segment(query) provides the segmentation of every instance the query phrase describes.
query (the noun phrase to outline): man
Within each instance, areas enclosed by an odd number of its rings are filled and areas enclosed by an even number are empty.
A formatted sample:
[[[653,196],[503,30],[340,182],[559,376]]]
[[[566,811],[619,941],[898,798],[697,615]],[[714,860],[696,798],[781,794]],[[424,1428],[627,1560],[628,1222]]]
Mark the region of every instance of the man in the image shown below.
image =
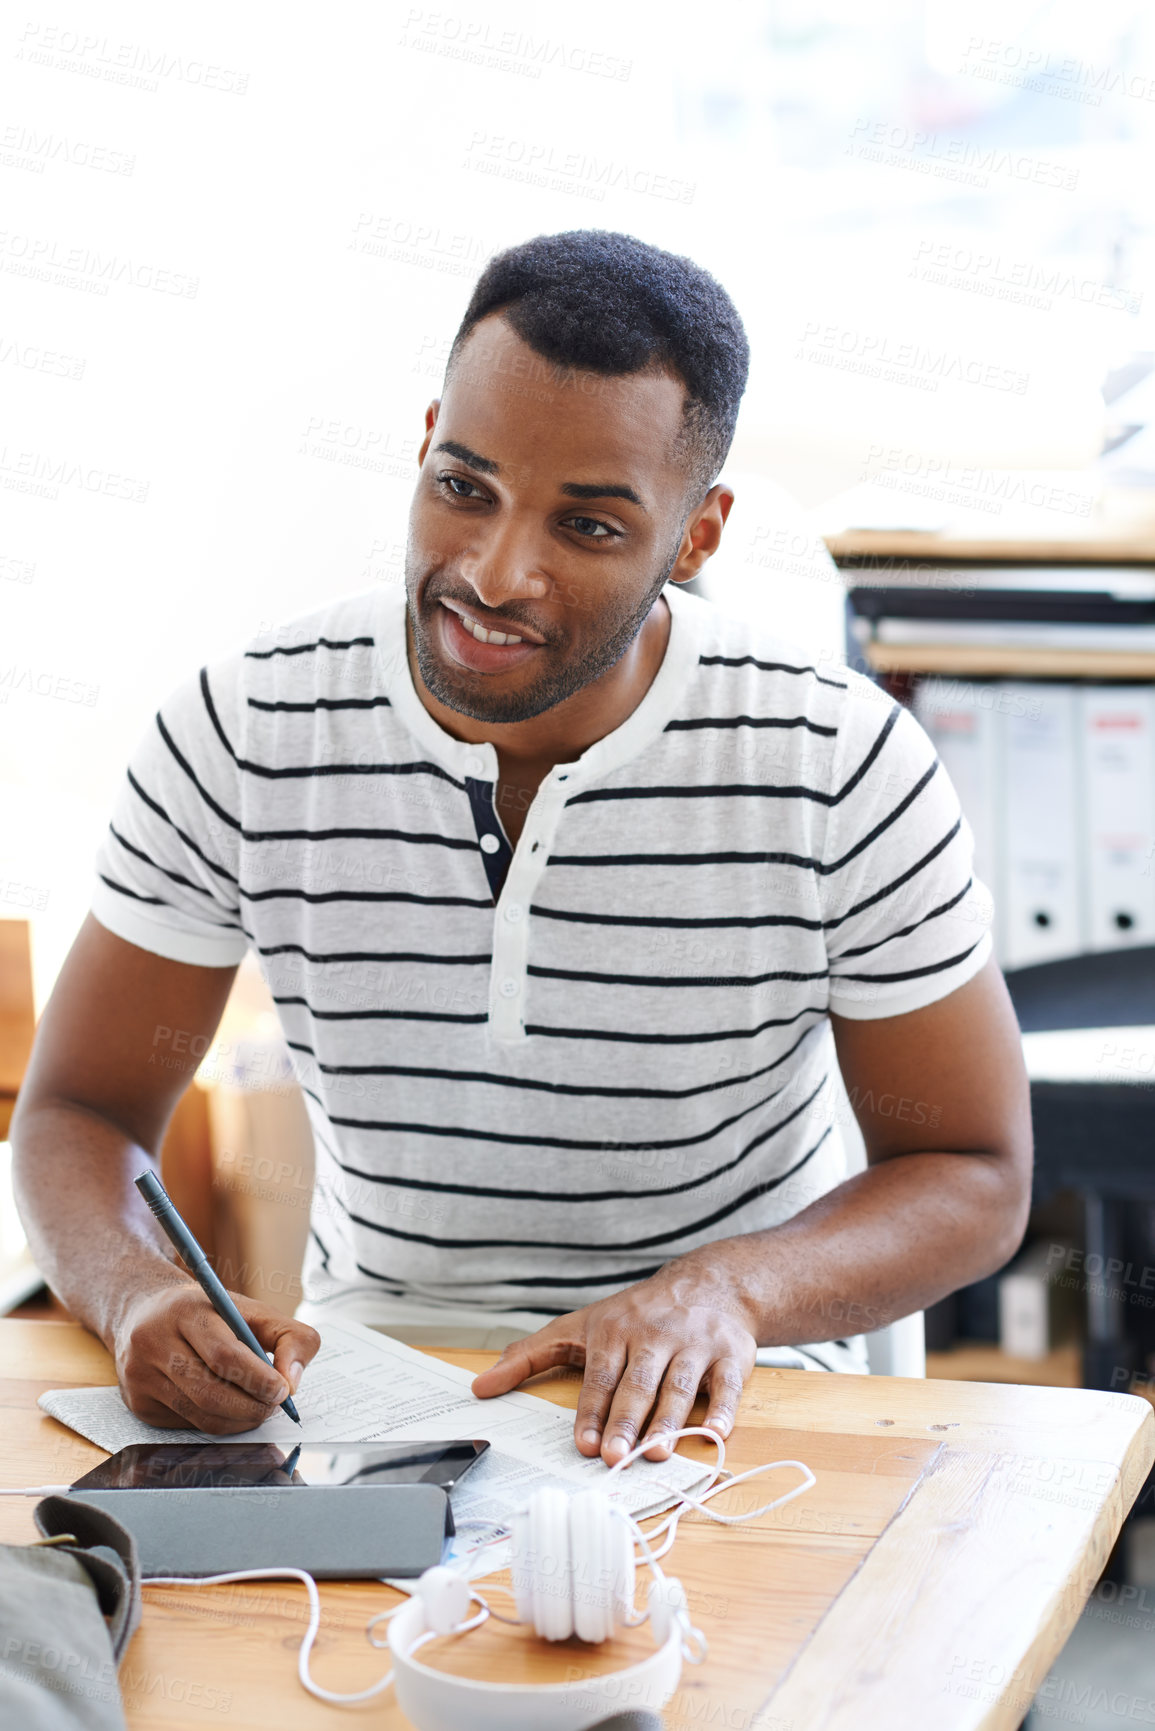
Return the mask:
[[[102,854],[96,899],[44,1017],[16,1123],[17,1183],[36,1257],[54,1289],[113,1349],[127,1403],[148,1421],[227,1433],[257,1424],[298,1380],[319,1342],[313,1328],[239,1301],[277,1368],[263,1368],[236,1343],[163,1244],[131,1181],[157,1147],[184,1080],[149,1062],[160,1025],[210,1039],[247,945],[258,950],[308,1101],[318,1153],[305,1286],[310,1318],[350,1314],[406,1337],[510,1341],[474,1389],[490,1397],[555,1364],[584,1366],[575,1442],[607,1460],[681,1425],[704,1387],[707,1423],[727,1435],[757,1348],[804,1342],[812,1363],[865,1369],[856,1332],[904,1315],[1003,1265],[1021,1240],[1029,1200],[1028,1097],[1014,1018],[974,904],[968,832],[925,734],[878,690],[680,592],[717,549],[734,495],[719,482],[748,368],[744,329],[725,292],[696,265],[619,234],[580,232],[539,238],[495,258],[482,274],[452,349],[442,399],[429,407],[410,524],[405,589],[344,599],[200,674],[166,702],[135,757]],[[870,1165],[847,1180],[831,1095],[836,1061],[858,1111]]]

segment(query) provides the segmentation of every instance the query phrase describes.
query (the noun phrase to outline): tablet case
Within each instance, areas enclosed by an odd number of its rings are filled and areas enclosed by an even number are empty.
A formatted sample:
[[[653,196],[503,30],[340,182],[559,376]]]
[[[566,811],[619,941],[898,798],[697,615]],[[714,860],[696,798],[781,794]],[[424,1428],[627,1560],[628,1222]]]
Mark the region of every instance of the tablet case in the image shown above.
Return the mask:
[[[247,1569],[286,1567],[301,1568],[320,1580],[416,1576],[440,1562],[444,1537],[453,1530],[447,1493],[439,1486],[415,1484],[372,1486],[275,1486],[224,1488],[74,1490],[71,1498],[107,1512],[126,1527],[137,1542],[142,1576],[173,1575],[199,1576]]]

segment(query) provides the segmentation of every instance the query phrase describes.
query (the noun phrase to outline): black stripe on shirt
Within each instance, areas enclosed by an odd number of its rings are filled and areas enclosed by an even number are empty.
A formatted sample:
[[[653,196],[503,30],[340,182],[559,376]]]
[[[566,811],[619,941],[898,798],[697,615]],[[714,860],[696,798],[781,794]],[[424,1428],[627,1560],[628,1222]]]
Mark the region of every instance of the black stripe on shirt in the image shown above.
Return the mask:
[[[686,853],[663,853],[564,855],[550,854],[547,864],[586,867],[641,866],[684,866],[730,864],[788,865],[818,871],[823,869],[822,862],[813,858],[778,852],[725,850],[694,854]]]
[[[411,1231],[371,1220],[348,1209],[348,1218],[357,1224],[387,1236],[449,1250],[493,1248],[602,1253],[619,1253],[650,1248],[702,1232],[728,1218],[775,1188],[791,1174],[783,1174],[779,1178],[763,1181],[696,1222],[642,1238],[611,1244],[603,1240],[587,1243],[573,1240],[553,1241],[549,1240],[496,1238],[445,1238]],[[815,1154],[832,1132],[828,1125],[814,1144],[791,1171],[795,1171]],[[557,1284],[569,1284],[564,1279]]]
[[[699,655],[699,666],[719,665],[733,667],[751,665],[768,672],[782,672],[796,675],[811,674],[817,682],[841,690],[850,689],[847,683],[831,679],[818,674],[816,668],[809,664],[798,666],[783,663],[763,661],[751,655],[732,657],[721,655]]]
[[[544,1276],[521,1278],[504,1275],[499,1284],[524,1288],[590,1287],[603,1285],[626,1286],[650,1277],[659,1272],[664,1263],[646,1268],[620,1271],[614,1274],[561,1277],[550,1277]],[[533,1309],[546,1311],[547,1307],[534,1304]],[[553,1312],[557,1315],[563,1315],[568,1313],[564,1310]],[[484,1309],[493,1308],[485,1302]]]
[[[299,899],[311,904],[324,904],[336,902],[395,903],[406,903],[424,906],[456,906],[493,911],[493,898],[472,898],[461,896],[423,896],[414,892],[348,891],[313,892],[291,887],[249,892],[242,887],[240,891],[247,901],[258,902],[279,899]]]
[[[139,902],[160,907],[169,905],[160,898],[142,894],[123,885],[110,878],[103,873],[98,873],[100,879],[112,890],[126,897],[137,900]]]
[[[813,858],[778,852],[746,851],[721,851],[699,854],[689,853],[550,856],[547,864],[585,866],[665,865],[680,866],[739,863],[754,863],[764,865],[785,865],[811,870],[824,877],[839,870],[856,858],[900,818],[924,789],[940,766],[937,757],[924,774],[899,804],[841,858],[829,863]]]
[[[803,983],[829,978],[829,969],[813,972],[773,971],[751,976],[681,976],[616,974],[551,967],[529,963],[526,970],[529,976],[619,986],[660,987],[719,987],[752,986],[773,982]]]
[[[839,981],[851,981],[869,983],[899,983],[920,978],[947,970],[965,961],[982,941],[981,936],[975,943],[956,955],[926,966],[901,972],[886,974],[860,974],[842,973],[837,976]]]
[[[532,903],[528,911],[533,915],[563,921],[600,925],[670,929],[712,929],[731,928],[798,927],[809,930],[822,930],[824,922],[791,915],[771,916],[732,916],[717,918],[642,916],[594,913],[548,908]]]
[[[200,687],[208,715],[222,744],[239,769],[269,779],[294,779],[321,776],[396,775],[423,774],[445,781],[464,792],[464,783],[439,766],[425,761],[387,764],[383,763],[298,765],[271,767],[240,757],[226,734],[213,701],[206,668],[201,668]]]
[[[199,845],[194,838],[177,825],[161,804],[145,791],[130,768],[126,773],[129,785],[143,803],[163,821],[171,827],[185,846],[199,858],[218,876],[235,887],[239,887],[237,878],[210,858]]]
[[[320,1250],[323,1269],[328,1273],[330,1262],[330,1254],[323,1241],[310,1221],[309,1232]]]
[[[374,647],[375,639],[369,635],[346,640],[330,640],[322,637],[312,643],[283,647],[276,647],[266,651],[244,651],[245,658],[268,659],[277,655],[295,655],[314,652],[319,648],[342,650],[360,646]]]
[[[853,907],[845,914],[826,922],[827,929],[832,929],[889,896],[915,877],[943,851],[960,831],[962,820],[960,816],[942,838],[920,859],[898,877]]]
[[[527,1135],[463,1126],[446,1126],[407,1121],[370,1120],[338,1116],[332,1113],[318,1094],[305,1083],[301,1082],[302,1091],[311,1097],[326,1115],[331,1124],[356,1130],[455,1139],[465,1142],[487,1142],[513,1146],[552,1147],[576,1151],[606,1153],[605,1138],[597,1140],[566,1138],[539,1134]],[[649,1139],[639,1142],[616,1141],[613,1150],[624,1153],[693,1146],[710,1140],[760,1107],[765,1101],[756,1101],[699,1134],[677,1138]]]
[[[480,851],[476,839],[455,838],[427,832],[412,832],[391,828],[350,826],[316,830],[303,829],[247,830],[209,794],[176,744],[158,712],[156,719],[158,728],[171,754],[208,807],[246,841],[259,843],[295,840],[320,841],[353,839],[392,840],[415,845],[433,845],[475,852]]]
[[[137,858],[151,869],[159,872],[174,883],[207,897],[219,911],[219,904],[215,901],[212,891],[181,874],[166,867],[151,859],[149,855],[132,843],[117,830],[114,824],[109,823],[109,831],[117,842],[124,850]]]
[[[323,697],[308,701],[277,700],[273,701],[256,699],[250,696],[246,700],[249,707],[268,712],[310,713],[319,710],[367,710],[379,707],[391,707],[391,700],[385,696],[377,696],[369,698],[349,698],[335,699]]]
[[[937,757],[896,808],[855,844],[842,858],[830,865],[822,868],[824,874],[838,870],[857,857],[898,820],[918,797],[941,766]]]
[[[320,1073],[328,1075],[375,1076],[400,1076],[441,1081],[456,1081],[539,1092],[562,1096],[622,1099],[685,1099],[729,1088],[735,1089],[763,1078],[792,1056],[807,1035],[807,1029],[789,1050],[754,1072],[739,1076],[726,1076],[708,1083],[682,1088],[633,1088],[609,1086],[586,1086],[453,1068],[404,1065],[335,1065],[321,1062],[312,1046],[302,1041],[286,1040],[288,1046],[312,1059]]]
[[[814,734],[827,737],[837,737],[837,727],[818,724],[803,716],[785,718],[769,717],[754,717],[741,714],[733,717],[714,717],[695,719],[674,719],[666,724],[665,732],[746,727],[757,729],[790,729],[803,728]]]
[[[557,1038],[655,1044],[694,1044],[755,1037],[770,1028],[788,1026],[808,1013],[823,1017],[827,1014],[826,1006],[807,1006],[790,1016],[770,1018],[749,1029],[742,1029],[681,1034],[577,1028],[565,1028],[536,1024],[526,1024],[526,1035]]]
[[[173,757],[209,808],[232,828],[245,835],[239,820],[220,805],[201,783],[191,765],[177,746],[164,721],[162,715],[158,712],[156,718],[156,723],[161,736]]]
[[[967,882],[957,894],[909,925],[887,935],[873,943],[861,946],[830,956],[831,962],[838,962],[861,956],[876,950],[886,944],[909,935],[930,921],[947,913],[957,906],[968,893],[974,882],[973,877],[968,877]]]
[[[711,1171],[679,1183],[642,1190],[609,1190],[574,1192],[541,1191],[524,1188],[506,1188],[429,1180],[369,1172],[347,1163],[325,1144],[326,1153],[350,1177],[390,1187],[515,1202],[577,1203],[584,1204],[618,1200],[640,1202],[654,1197],[678,1194],[702,1187],[726,1175],[739,1165],[754,1151],[786,1128],[811,1105],[829,1079],[825,1074],[813,1093],[787,1116],[764,1130],[731,1159]],[[773,1188],[794,1174],[811,1156],[807,1154],[786,1172],[775,1176],[766,1187]]]
[[[656,1274],[663,1265],[655,1265],[644,1269],[624,1271],[610,1275],[575,1276],[565,1279],[542,1277],[520,1279],[504,1276],[499,1283],[474,1282],[470,1284],[481,1287],[496,1284],[526,1287],[587,1287],[601,1285],[629,1285]],[[487,1299],[480,1301],[463,1299],[460,1303],[467,1305],[475,1303],[487,1312],[499,1311],[503,1308]],[[390,1276],[383,1276],[358,1261],[356,1265],[358,1271],[377,1281],[390,1280]],[[545,1305],[533,1305],[533,1310],[560,1316],[568,1313],[564,1310],[551,1311]],[[506,1310],[519,1308],[506,1306]]]
[[[284,996],[273,993],[273,1002],[279,1005],[298,1005],[307,1009],[311,1017],[317,1020],[404,1020],[475,1024],[485,1023],[488,1019],[488,1012],[472,1013],[457,1013],[384,1009],[351,1011],[323,1010],[315,1008],[302,996]]]
[[[366,951],[314,953],[295,943],[283,944],[259,948],[258,954],[269,957],[285,954],[299,954],[312,963],[322,964],[352,962],[411,963],[437,965],[488,965],[492,960],[491,954],[457,955],[442,955],[414,952],[372,952]]]
[[[591,789],[573,796],[566,802],[567,806],[615,800],[752,797],[788,799],[807,799],[828,807],[837,806],[858,786],[881,752],[902,709],[896,702],[890,710],[881,730],[858,767],[839,791],[830,793],[800,784],[722,784],[697,786],[667,785],[662,786]],[[933,770],[923,779],[923,786]]]

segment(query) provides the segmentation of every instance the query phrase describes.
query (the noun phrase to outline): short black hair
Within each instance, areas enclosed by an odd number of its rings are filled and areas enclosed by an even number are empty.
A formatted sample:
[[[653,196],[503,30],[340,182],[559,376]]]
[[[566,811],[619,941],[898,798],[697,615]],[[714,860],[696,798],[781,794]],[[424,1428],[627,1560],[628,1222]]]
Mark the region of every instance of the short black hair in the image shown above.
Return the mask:
[[[555,364],[614,376],[659,369],[674,371],[687,387],[679,452],[687,458],[692,486],[704,495],[720,471],[732,443],[739,405],[747,380],[750,353],[742,321],[722,285],[691,259],[659,249],[628,234],[599,230],[578,230],[539,236],[495,255],[482,271],[450,350],[447,374],[460,348],[480,320],[498,311],[533,350]]]

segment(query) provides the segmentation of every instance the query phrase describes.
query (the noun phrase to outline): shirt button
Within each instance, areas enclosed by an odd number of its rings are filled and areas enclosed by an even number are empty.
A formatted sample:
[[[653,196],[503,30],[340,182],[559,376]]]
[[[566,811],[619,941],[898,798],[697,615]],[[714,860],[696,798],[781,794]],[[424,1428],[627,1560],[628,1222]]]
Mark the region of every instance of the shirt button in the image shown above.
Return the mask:
[[[519,904],[510,904],[505,910],[505,919],[509,922],[513,923],[521,920],[524,914],[524,908]]]
[[[508,999],[517,996],[519,990],[517,981],[512,978],[506,978],[501,982],[500,989],[501,995]]]
[[[484,775],[486,766],[484,760],[478,757],[472,757],[466,761],[466,773],[472,777],[480,777]]]
[[[481,836],[480,841],[481,850],[491,855],[497,852],[500,847],[500,842],[498,837],[490,832]]]

